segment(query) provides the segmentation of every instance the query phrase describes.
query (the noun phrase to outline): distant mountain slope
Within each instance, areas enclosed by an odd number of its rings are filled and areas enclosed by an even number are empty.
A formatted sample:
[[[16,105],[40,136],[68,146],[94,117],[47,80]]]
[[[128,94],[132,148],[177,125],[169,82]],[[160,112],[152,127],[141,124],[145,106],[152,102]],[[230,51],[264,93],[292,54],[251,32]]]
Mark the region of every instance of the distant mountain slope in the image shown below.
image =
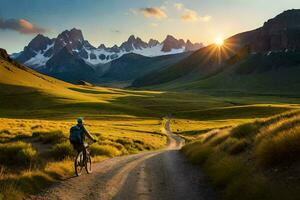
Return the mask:
[[[107,85],[107,83],[112,86],[116,85],[120,82],[126,82],[125,86],[129,84],[137,78],[157,69],[163,69],[187,57],[191,53],[189,52],[172,55],[153,57],[147,57],[132,53],[123,55],[121,58],[117,59],[105,64],[93,67],[87,64],[81,59],[75,56],[74,56],[73,52],[66,48],[63,48],[47,62],[46,66],[35,70],[42,73],[68,82],[77,84],[80,81],[86,81],[95,84],[102,84]]]
[[[269,95],[285,95],[299,97],[300,95],[300,52],[274,52],[269,54],[259,53],[250,55],[242,61],[225,69],[220,73],[214,76],[209,77],[205,79],[201,79],[194,81],[187,82],[186,84],[174,84],[172,89],[196,90],[209,91],[218,94],[229,93],[234,92],[249,93]]]
[[[106,83],[119,81],[124,82],[124,81],[129,83],[137,78],[149,73],[150,72],[159,69],[163,69],[187,57],[191,53],[188,52],[180,54],[163,56],[153,57],[154,58],[142,56],[137,54],[132,54],[134,53],[124,55],[120,58],[109,63],[107,67],[108,69],[100,78],[100,83]]]
[[[44,68],[40,69],[39,71],[50,76],[69,82],[73,83],[77,83],[81,80],[85,80],[89,82],[97,82],[99,79],[99,75],[97,75],[95,70],[81,59],[76,56],[74,56],[73,52],[68,49],[68,48],[65,47],[61,50],[50,59],[49,60]]]
[[[272,74],[277,77],[276,73],[291,66],[297,66],[300,47],[300,10],[288,10],[265,23],[264,26],[255,30],[238,34],[226,40],[223,47],[219,48],[213,44],[197,51],[185,59],[166,69],[149,74],[134,81],[132,87],[143,87],[147,86],[162,85],[159,87],[176,88],[188,88],[187,86],[194,88],[204,88],[204,85],[197,87],[197,83],[204,82],[211,86],[207,87],[213,89],[213,84],[209,84],[209,80],[220,80],[219,85],[229,85],[238,87],[242,84],[241,77],[236,79],[230,74],[225,73],[234,66],[240,71],[255,72],[262,72],[267,69],[266,76],[271,76],[264,81],[270,80],[269,81],[270,90],[274,86],[272,83],[276,83],[271,79]],[[283,76],[290,76],[294,77],[293,83],[288,81],[289,77],[279,77],[282,81],[283,87],[290,86],[300,80],[299,76],[289,75],[284,72]],[[252,82],[248,84],[247,88],[256,87],[254,77]],[[247,77],[255,76],[254,73],[250,73]],[[293,72],[298,74],[298,69]],[[284,86],[285,82],[282,80],[287,80],[286,85]],[[290,68],[292,71],[297,68]],[[225,81],[224,76],[228,76]],[[261,82],[262,85],[267,83]],[[237,79],[241,81],[233,81]]]
[[[150,73],[144,76],[139,78],[133,82],[132,86],[135,87],[149,86],[153,85],[157,85],[165,83],[179,79],[184,79],[184,81],[187,79],[199,78],[203,78],[221,69],[222,65],[221,61],[229,59],[233,54],[231,53],[225,54],[225,51],[221,50],[219,53],[215,53],[219,50],[215,45],[211,45],[201,49],[196,52],[192,53],[191,55],[175,64],[167,68]]]

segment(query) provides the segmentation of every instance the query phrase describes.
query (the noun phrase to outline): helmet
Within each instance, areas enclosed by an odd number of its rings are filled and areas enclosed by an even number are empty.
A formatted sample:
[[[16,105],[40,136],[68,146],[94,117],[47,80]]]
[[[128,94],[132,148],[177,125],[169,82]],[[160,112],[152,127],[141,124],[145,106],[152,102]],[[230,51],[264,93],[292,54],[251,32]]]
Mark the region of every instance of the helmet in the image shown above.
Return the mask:
[[[83,124],[84,122],[84,121],[83,117],[79,117],[77,120],[78,125],[79,124]]]

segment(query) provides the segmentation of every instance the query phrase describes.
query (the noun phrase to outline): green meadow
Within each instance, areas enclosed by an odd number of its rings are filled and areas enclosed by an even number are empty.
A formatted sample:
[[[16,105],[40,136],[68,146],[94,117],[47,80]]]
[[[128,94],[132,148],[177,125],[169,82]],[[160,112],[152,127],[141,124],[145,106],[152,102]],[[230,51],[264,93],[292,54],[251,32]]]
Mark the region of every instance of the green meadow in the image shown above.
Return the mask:
[[[0,198],[11,199],[22,199],[24,196],[37,193],[43,188],[58,180],[73,176],[73,166],[74,152],[68,141],[69,128],[75,124],[76,117],[85,117],[87,129],[100,140],[90,148],[95,163],[108,158],[163,148],[168,140],[164,131],[164,124],[167,117],[171,118],[171,128],[173,132],[186,139],[187,144],[184,151],[203,149],[202,144],[203,137],[210,137],[211,132],[221,132],[226,131],[245,123],[252,123],[258,120],[267,120],[271,117],[282,113],[291,112],[299,108],[297,98],[289,97],[236,94],[226,95],[187,91],[157,91],[129,90],[100,87],[72,85],[37,73],[26,68],[14,67],[5,61],[1,61],[0,73],[5,75],[0,80],[0,178]],[[239,138],[229,142],[243,149],[243,146],[251,145],[252,139]],[[214,171],[209,173],[214,179]],[[240,154],[229,155],[235,158]],[[197,156],[191,158],[199,160]],[[222,166],[216,170],[223,170]],[[239,150],[228,150],[234,152]],[[29,184],[31,189],[27,190]]]

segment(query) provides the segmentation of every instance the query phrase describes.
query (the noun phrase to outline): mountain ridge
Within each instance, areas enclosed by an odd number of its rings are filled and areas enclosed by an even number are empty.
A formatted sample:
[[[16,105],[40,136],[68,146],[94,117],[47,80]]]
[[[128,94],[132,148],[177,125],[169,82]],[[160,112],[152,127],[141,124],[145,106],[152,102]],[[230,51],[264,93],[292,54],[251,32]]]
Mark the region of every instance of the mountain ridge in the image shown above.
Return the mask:
[[[40,34],[31,40],[27,46],[25,46],[23,51],[18,54],[12,54],[14,55],[13,59],[34,69],[45,67],[48,60],[56,54],[64,47],[65,47],[74,52],[74,56],[83,59],[88,65],[93,66],[104,64],[121,57],[123,55],[129,53],[134,53],[149,57],[180,53],[188,51],[193,51],[203,47],[203,43],[191,43],[189,39],[185,42],[181,39],[176,39],[172,36],[168,35],[164,41],[160,42],[154,39],[150,39],[148,42],[144,42],[141,38],[131,35],[128,39],[119,46],[115,45],[111,47],[107,47],[103,44],[100,44],[97,48],[92,45],[86,40],[85,40],[81,30],[74,28],[73,29],[64,31],[55,38],[51,39]],[[169,40],[171,36],[173,40]]]

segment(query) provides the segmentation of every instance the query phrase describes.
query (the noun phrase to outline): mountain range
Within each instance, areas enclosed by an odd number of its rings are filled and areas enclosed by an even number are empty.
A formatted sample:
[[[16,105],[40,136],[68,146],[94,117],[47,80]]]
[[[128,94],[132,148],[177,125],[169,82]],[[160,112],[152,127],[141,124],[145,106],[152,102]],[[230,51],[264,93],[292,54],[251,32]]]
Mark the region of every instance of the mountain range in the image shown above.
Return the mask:
[[[162,43],[152,39],[148,43],[131,35],[128,40],[119,46],[108,48],[103,45],[96,48],[85,41],[80,30],[74,29],[61,33],[56,39],[50,39],[38,34],[21,53],[13,55],[13,60],[27,64],[37,57],[42,58],[49,55],[48,60],[44,59],[43,66],[30,65],[31,68],[48,75],[70,82],[85,81],[98,84],[119,85],[140,88],[146,87],[164,89],[207,91],[219,94],[224,92],[261,93],[268,95],[279,94],[292,96],[300,94],[300,9],[288,10],[265,22],[261,28],[237,34],[225,40],[223,46],[218,46],[214,44],[204,47],[198,44],[192,44],[188,41],[178,40],[169,35]],[[88,62],[94,55],[100,56],[95,52],[104,51],[117,56],[108,62],[103,62],[99,64]],[[159,51],[151,51],[159,46]]]
[[[203,44],[199,43],[194,44],[189,40],[185,41],[181,39],[177,39],[170,35],[168,35],[164,41],[160,42],[151,38],[149,42],[145,42],[140,38],[133,35],[130,36],[127,41],[123,42],[120,46],[115,45],[112,47],[107,47],[103,44],[99,45],[97,48],[93,46],[86,40],[84,38],[81,30],[73,28],[73,29],[64,31],[55,38],[51,39],[40,34],[31,40],[21,53],[13,54],[13,58],[19,62],[23,63],[33,68],[38,69],[46,66],[48,61],[59,54],[65,48],[75,57],[83,60],[87,64],[91,66],[96,66],[100,64],[104,64],[119,58],[123,55],[130,53],[133,53],[149,57],[153,57],[180,53],[197,50],[203,47]]]
[[[214,90],[218,92],[223,91],[255,92],[272,93],[287,93],[291,94],[300,93],[300,8],[286,11],[271,19],[265,22],[263,26],[257,29],[235,35],[224,41],[224,45],[221,48],[214,44],[200,49],[181,61],[164,69],[155,71],[147,74],[135,80],[132,85],[134,87],[143,87],[148,86],[169,89]]]
[[[120,46],[106,47],[103,43],[96,48],[89,43],[83,36],[82,31],[74,28],[73,29],[64,31],[55,38],[51,39],[40,34],[31,40],[22,52],[10,55],[16,61],[44,74],[52,76],[68,82],[76,83],[81,80],[93,83],[105,83],[104,80],[114,81],[114,76],[111,72],[120,67],[120,63],[122,63],[122,73],[128,73],[130,76],[125,75],[123,78],[118,77],[120,73],[116,74],[118,80],[127,82],[126,86],[139,76],[158,68],[163,68],[167,65],[173,64],[183,58],[191,52],[203,47],[203,44],[197,43],[193,44],[190,40],[185,41],[181,39],[177,39],[169,34],[164,41],[160,42],[151,38],[149,42],[145,42],[141,39],[132,35],[124,42]],[[135,58],[139,64],[143,64],[143,66],[136,66]],[[135,63],[135,67],[131,68],[132,63]],[[162,62],[160,61],[165,59],[169,62]],[[122,58],[121,62],[116,61],[120,58]],[[132,78],[130,80],[124,77]]]

